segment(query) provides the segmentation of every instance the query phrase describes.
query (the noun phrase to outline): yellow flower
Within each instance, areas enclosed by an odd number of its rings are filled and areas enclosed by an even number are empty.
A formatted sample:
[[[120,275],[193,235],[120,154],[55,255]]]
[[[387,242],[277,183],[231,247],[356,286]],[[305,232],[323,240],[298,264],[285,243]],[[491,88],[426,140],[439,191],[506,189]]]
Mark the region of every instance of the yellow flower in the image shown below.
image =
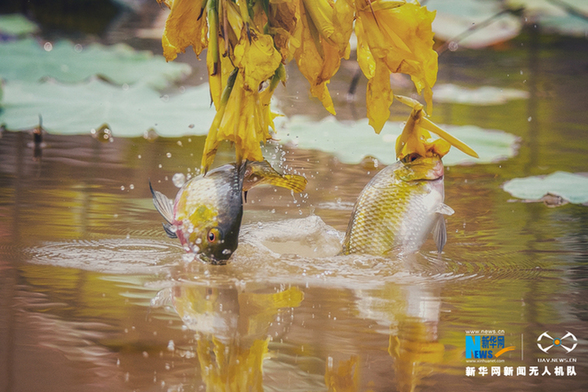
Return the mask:
[[[435,155],[442,157],[447,154],[452,146],[473,157],[478,158],[478,154],[470,147],[462,141],[451,135],[426,118],[426,114],[422,104],[410,98],[401,96],[395,96],[399,101],[413,108],[413,109],[400,136],[396,139],[396,155],[397,159],[402,159],[411,153],[416,153],[423,157]],[[441,138],[434,140],[430,135],[429,130],[437,135]]]
[[[436,14],[415,3],[407,3],[402,0],[156,0],[171,8],[162,40],[166,60],[172,60],[188,46],[192,45],[197,55],[207,46],[207,67],[211,97],[217,111],[206,140],[202,161],[204,172],[212,165],[219,143],[225,139],[235,144],[237,159],[263,160],[260,144],[269,139],[275,115],[270,109],[270,102],[277,84],[286,80],[284,64],[294,58],[299,69],[309,82],[311,94],[319,99],[330,113],[336,114],[327,85],[338,70],[342,58],[348,59],[350,50],[349,41],[355,19],[355,32],[358,40],[357,61],[368,80],[366,98],[367,112],[370,123],[376,132],[380,131],[390,116],[390,108],[394,96],[390,86],[390,73],[401,72],[410,75],[418,93],[423,94],[429,108],[432,107],[432,88],[436,81],[437,67],[437,55],[433,48],[433,34],[430,26]],[[424,115],[417,115],[415,110],[411,134],[400,137],[401,155],[411,150],[444,154],[449,147],[442,141],[431,141],[427,129],[435,133],[434,126]]]

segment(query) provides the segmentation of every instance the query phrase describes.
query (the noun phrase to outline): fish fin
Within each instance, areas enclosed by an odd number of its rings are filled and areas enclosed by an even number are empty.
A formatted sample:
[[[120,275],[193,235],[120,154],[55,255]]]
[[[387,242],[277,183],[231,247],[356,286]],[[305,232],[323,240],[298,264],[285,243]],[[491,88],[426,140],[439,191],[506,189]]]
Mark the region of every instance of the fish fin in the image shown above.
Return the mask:
[[[283,175],[277,172],[266,160],[262,162],[249,162],[245,176],[243,190],[247,191],[258,185],[267,184],[286,188],[298,193],[304,191],[307,183],[307,179],[298,175]]]
[[[445,215],[452,215],[454,214],[454,210],[450,207],[447,205],[442,203],[436,210],[437,213]]]
[[[447,241],[447,237],[445,220],[443,215],[439,215],[434,227],[433,232],[434,239],[437,247],[438,253],[441,253]]]
[[[171,200],[161,193],[153,189],[150,180],[149,182],[150,189],[153,197],[153,202],[156,209],[163,217],[170,225],[173,220],[173,204]]]
[[[278,186],[291,190],[297,193],[303,192],[305,188],[307,183],[307,179],[301,176],[297,175],[284,175],[279,178],[274,178],[269,182],[271,185]]]
[[[177,238],[177,234],[176,233],[172,228],[173,225],[169,223],[162,223],[164,230],[170,239],[171,238]]]

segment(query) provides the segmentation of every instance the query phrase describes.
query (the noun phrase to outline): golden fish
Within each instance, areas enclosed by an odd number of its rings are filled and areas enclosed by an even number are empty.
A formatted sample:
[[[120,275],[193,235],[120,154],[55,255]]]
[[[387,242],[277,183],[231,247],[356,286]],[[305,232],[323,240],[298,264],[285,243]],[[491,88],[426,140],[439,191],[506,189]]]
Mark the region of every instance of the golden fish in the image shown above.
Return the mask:
[[[413,110],[402,133],[397,139],[396,148],[397,162],[381,171],[364,187],[354,207],[343,243],[343,254],[360,253],[383,255],[395,250],[405,253],[417,252],[432,230],[438,252],[442,251],[447,239],[444,215],[450,215],[455,212],[444,203],[444,170],[441,158],[447,153],[452,145],[470,155],[477,157],[476,153],[464,143],[442,130],[425,117],[423,106],[417,102],[405,97],[396,97],[402,102],[412,106]],[[433,140],[428,131],[438,134],[442,139]]]
[[[178,238],[187,252],[199,254],[204,260],[214,264],[223,264],[233,253],[238,245],[238,238],[243,212],[243,193],[260,184],[268,184],[282,187],[301,193],[308,182],[304,177],[296,175],[281,175],[272,168],[268,162],[251,162],[247,161],[240,165],[230,164],[219,167],[203,175],[192,178],[182,186],[173,202],[164,195],[152,189],[153,201],[156,208],[166,221],[163,225],[169,237]]]

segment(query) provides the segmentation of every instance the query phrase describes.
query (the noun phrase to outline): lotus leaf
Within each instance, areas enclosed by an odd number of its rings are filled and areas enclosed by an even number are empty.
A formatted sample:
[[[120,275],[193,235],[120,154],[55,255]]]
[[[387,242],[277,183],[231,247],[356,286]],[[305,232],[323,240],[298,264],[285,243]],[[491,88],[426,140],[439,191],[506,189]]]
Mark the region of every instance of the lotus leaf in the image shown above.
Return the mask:
[[[541,200],[544,196],[549,194],[559,196],[572,203],[583,204],[588,202],[588,176],[574,173],[558,171],[546,176],[537,176],[522,178],[516,178],[509,181],[503,185],[503,189],[514,197],[527,200]]]
[[[39,29],[37,25],[33,22],[32,22],[22,15],[18,14],[11,14],[7,15],[0,15],[0,34],[3,35],[14,36],[18,36],[30,34],[37,32]]]
[[[214,109],[209,106],[210,98],[207,84],[198,87],[186,88],[183,93],[170,96],[160,94],[144,84],[128,86],[116,86],[92,77],[88,82],[73,85],[63,84],[52,80],[42,83],[18,81],[7,81],[5,85],[4,98],[0,113],[0,124],[4,123],[8,129],[29,129],[38,125],[40,114],[43,126],[48,132],[62,134],[86,134],[105,123],[109,125],[114,136],[134,137],[139,136],[149,129],[154,128],[160,136],[205,135],[215,113]]]
[[[445,41],[450,41],[458,37],[472,27],[486,21],[494,17],[503,10],[500,3],[495,1],[461,0],[431,0],[426,3],[428,9],[438,11],[432,26],[436,38]],[[521,21],[515,16],[508,14],[502,14],[487,25],[462,37],[457,44],[469,48],[481,48],[509,40],[517,36],[521,29]]]
[[[403,123],[397,122],[387,122],[379,135],[369,131],[370,127],[366,118],[352,123],[340,123],[333,117],[328,117],[319,122],[314,122],[303,116],[296,116],[284,124],[284,129],[277,134],[282,143],[293,144],[301,148],[321,150],[333,154],[341,161],[348,164],[360,163],[365,156],[373,156],[385,164],[392,164],[395,160],[395,145],[397,137],[402,131]],[[517,153],[518,138],[511,134],[496,130],[487,130],[474,126],[457,126],[441,125],[441,127],[473,148],[479,155],[480,159],[474,159],[454,148],[443,158],[445,165],[451,165],[467,163],[489,163],[513,157]]]
[[[524,8],[526,17],[531,20],[540,25],[543,29],[565,35],[585,37],[588,31],[588,21],[585,16],[588,15],[588,3],[584,0],[567,0],[563,1],[545,0],[506,0],[505,6],[515,9],[520,8]]]
[[[0,43],[0,77],[7,80],[39,81],[44,78],[53,78],[62,82],[73,83],[82,81],[94,75],[99,75],[112,82],[121,85],[126,84],[145,83],[156,89],[163,89],[171,82],[183,78],[191,72],[191,66],[181,63],[173,63],[167,64],[162,56],[153,55],[150,51],[136,51],[127,45],[121,44],[106,46],[96,43],[84,46],[66,41],[48,42],[41,46],[35,39],[25,39],[16,41]]]

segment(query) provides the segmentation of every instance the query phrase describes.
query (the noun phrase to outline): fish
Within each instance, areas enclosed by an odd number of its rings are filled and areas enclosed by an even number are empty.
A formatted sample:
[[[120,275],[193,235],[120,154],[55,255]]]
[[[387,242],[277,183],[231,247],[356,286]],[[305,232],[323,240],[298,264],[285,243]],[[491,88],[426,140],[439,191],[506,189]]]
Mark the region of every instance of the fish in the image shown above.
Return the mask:
[[[380,171],[363,189],[354,206],[342,245],[342,254],[367,254],[383,256],[395,252],[402,254],[414,253],[419,250],[432,231],[437,250],[441,254],[447,241],[445,216],[453,215],[454,210],[444,203],[444,169],[442,158],[454,146],[469,155],[478,157],[477,153],[463,142],[449,134],[427,119],[422,104],[409,98],[396,96],[402,102],[413,108],[405,127],[396,142],[396,162]],[[435,133],[442,138],[433,140],[428,131]]]
[[[430,232],[433,231],[437,250],[441,252],[446,242],[446,233],[444,215],[451,215],[455,212],[444,203],[444,170],[441,158],[437,156],[416,158],[409,156],[405,160],[399,161],[381,170],[365,187],[360,194],[355,204],[343,244],[343,254],[360,253],[365,254],[384,255],[394,250],[398,250],[403,253],[412,253],[419,250]]]
[[[299,193],[305,189],[308,180],[301,175],[283,175],[274,170],[267,161],[258,162],[246,161],[241,164],[227,164],[212,170],[205,174],[194,177],[183,184],[173,201],[166,196],[150,187],[155,208],[165,220],[163,224],[164,231],[171,238],[178,238],[185,251],[189,253],[198,254],[201,259],[212,264],[225,264],[238,247],[238,239],[243,213],[243,203],[249,190],[255,186],[266,184],[283,187]]]

